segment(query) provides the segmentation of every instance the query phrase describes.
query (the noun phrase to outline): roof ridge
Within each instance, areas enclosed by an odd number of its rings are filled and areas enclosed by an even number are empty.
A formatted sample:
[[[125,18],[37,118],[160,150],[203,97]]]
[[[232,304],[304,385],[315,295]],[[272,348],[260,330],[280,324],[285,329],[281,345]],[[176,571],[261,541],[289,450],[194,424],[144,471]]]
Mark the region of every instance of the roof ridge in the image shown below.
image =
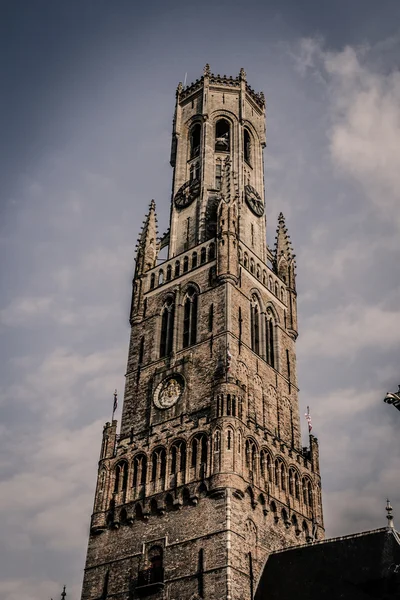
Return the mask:
[[[276,550],[270,553],[270,556],[274,554],[278,554],[284,552],[312,546],[320,545],[341,540],[353,538],[360,537],[374,533],[387,532],[392,532],[394,536],[400,545],[400,535],[397,531],[387,527],[383,527],[376,529],[340,536],[320,540],[316,540],[310,543],[296,545]]]

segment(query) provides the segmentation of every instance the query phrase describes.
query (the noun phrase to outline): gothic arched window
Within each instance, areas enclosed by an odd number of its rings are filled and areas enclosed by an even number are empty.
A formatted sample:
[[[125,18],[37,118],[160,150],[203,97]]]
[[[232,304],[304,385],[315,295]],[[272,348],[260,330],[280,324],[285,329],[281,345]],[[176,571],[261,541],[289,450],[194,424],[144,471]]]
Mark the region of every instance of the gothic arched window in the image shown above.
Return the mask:
[[[243,151],[244,149],[244,158],[250,165],[251,163],[252,154],[252,150],[251,137],[249,131],[246,129],[244,129],[244,134],[243,138],[244,146]]]
[[[276,368],[275,363],[275,349],[274,351],[275,343],[274,337],[275,329],[274,322],[272,314],[270,310],[268,310],[265,320],[265,331],[266,353],[266,359],[267,363],[271,365],[272,367]]]
[[[183,336],[183,348],[187,347],[196,343],[197,333],[197,314],[198,294],[194,287],[189,287],[184,303],[184,313]]]
[[[160,357],[168,356],[172,352],[173,346],[173,339],[174,317],[175,307],[173,298],[169,297],[165,302],[162,310],[161,325],[160,352]]]
[[[257,449],[255,444],[253,440],[247,438],[246,443],[246,466],[248,470],[250,475],[255,476],[257,467],[256,468],[257,458]]]
[[[210,261],[214,259],[215,257],[215,244],[213,243],[211,243],[208,250],[208,260]]]
[[[201,129],[200,123],[195,123],[190,130],[190,159],[195,158],[193,157],[199,156],[200,152]]]
[[[216,122],[215,131],[215,151],[220,152],[230,152],[230,125],[227,120],[222,118]]]
[[[188,256],[186,256],[184,257],[183,266],[183,272],[187,272],[189,268],[189,260]]]
[[[128,475],[128,465],[126,461],[121,461],[123,462],[118,463],[115,469],[115,480],[114,491],[117,492],[121,491],[125,491],[127,487]]]
[[[186,445],[184,441],[180,440],[174,442],[171,448],[171,454],[170,473],[175,474],[181,471],[185,472],[186,464]]]
[[[172,272],[172,266],[170,265],[168,265],[167,270],[166,276],[166,280],[169,281],[171,280]]]
[[[260,309],[257,297],[253,294],[251,305],[251,346],[253,351],[258,354],[260,353]]]
[[[193,252],[192,255],[192,268],[195,268],[197,265],[197,252]]]
[[[151,480],[155,481],[159,479],[164,479],[166,474],[166,452],[164,448],[158,448],[152,453],[152,459]]]
[[[191,464],[192,468],[198,468],[202,467],[205,473],[206,466],[207,462],[207,437],[205,433],[201,433],[196,435],[193,439],[191,449]]]
[[[175,277],[178,277],[180,274],[180,262],[178,261],[176,261],[175,266]]]
[[[145,454],[140,454],[135,456],[133,463],[133,482],[132,487],[136,488],[137,486],[146,484],[147,466],[147,458]]]

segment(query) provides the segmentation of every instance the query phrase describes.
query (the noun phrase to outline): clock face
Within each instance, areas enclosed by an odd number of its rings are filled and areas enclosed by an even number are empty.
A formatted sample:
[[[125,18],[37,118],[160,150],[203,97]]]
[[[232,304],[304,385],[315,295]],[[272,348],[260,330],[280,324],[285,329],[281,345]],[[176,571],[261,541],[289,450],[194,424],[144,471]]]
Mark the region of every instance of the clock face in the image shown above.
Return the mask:
[[[264,214],[264,206],[260,196],[256,190],[250,185],[245,185],[245,198],[247,203],[249,207],[255,215],[259,217]]]
[[[175,206],[180,209],[186,208],[188,206],[192,203],[194,199],[198,197],[200,193],[200,181],[197,179],[193,179],[195,180],[185,182],[179,189],[176,193],[174,198]]]
[[[153,401],[155,406],[160,409],[166,409],[175,405],[182,395],[184,388],[184,380],[179,374],[175,374],[168,377],[161,381],[154,392]]]

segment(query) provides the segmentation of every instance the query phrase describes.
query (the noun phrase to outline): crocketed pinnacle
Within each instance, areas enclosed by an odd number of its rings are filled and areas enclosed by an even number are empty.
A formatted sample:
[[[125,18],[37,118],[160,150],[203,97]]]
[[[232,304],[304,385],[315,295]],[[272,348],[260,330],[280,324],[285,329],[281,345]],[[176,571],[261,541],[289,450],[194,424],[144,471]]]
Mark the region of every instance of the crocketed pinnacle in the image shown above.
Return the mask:
[[[157,252],[157,222],[155,201],[151,200],[149,207],[149,211],[146,216],[138,242],[137,249],[136,272],[144,272],[156,265],[155,264]]]
[[[278,217],[278,225],[276,234],[275,249],[275,257],[277,262],[281,256],[285,256],[286,259],[294,258],[293,250],[287,228],[286,229],[285,219],[283,213],[281,212]]]

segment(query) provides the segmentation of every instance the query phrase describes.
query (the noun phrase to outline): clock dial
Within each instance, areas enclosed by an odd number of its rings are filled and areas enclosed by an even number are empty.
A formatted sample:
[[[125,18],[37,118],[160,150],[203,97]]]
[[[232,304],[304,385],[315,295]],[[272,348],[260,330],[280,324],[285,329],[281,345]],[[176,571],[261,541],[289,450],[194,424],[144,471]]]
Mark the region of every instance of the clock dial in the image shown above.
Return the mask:
[[[188,206],[192,203],[194,199],[198,197],[200,193],[200,181],[197,179],[193,179],[195,180],[185,182],[179,189],[176,193],[174,198],[175,206],[180,209],[186,208]]]
[[[250,185],[245,185],[245,196],[246,202],[254,214],[259,217],[264,214],[264,206],[260,196],[256,190]]]
[[[154,393],[153,400],[155,406],[160,409],[166,409],[171,407],[176,404],[181,396],[184,389],[184,379],[178,374],[167,377],[157,387]]]

